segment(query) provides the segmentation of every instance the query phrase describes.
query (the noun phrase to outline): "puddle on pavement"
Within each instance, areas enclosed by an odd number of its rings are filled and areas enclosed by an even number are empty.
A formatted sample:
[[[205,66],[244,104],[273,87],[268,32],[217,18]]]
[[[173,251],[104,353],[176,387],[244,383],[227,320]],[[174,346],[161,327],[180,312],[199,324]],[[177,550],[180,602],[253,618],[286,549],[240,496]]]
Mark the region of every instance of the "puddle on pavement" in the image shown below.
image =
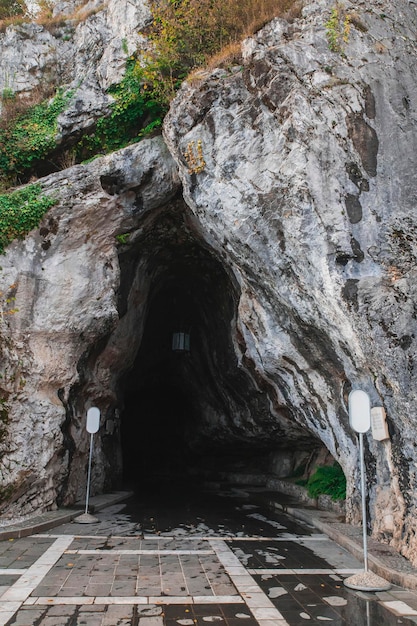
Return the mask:
[[[241,489],[235,490],[228,489],[222,493],[202,489],[198,485],[186,484],[176,488],[172,485],[156,485],[137,492],[134,498],[127,501],[127,505],[121,514],[130,518],[131,522],[139,523],[145,534],[157,533],[161,535],[172,534],[178,536],[191,534],[205,536],[253,536],[257,537],[268,536],[276,536],[283,531],[293,534],[311,535],[314,530],[298,523],[283,513],[276,513],[268,511],[263,507],[252,502],[250,495]]]
[[[252,540],[230,541],[229,545],[242,564],[252,570],[349,569],[360,567],[355,559],[344,550],[310,527],[296,522],[284,513],[272,512],[261,505],[242,489],[228,489],[222,492],[204,490],[193,484],[177,486],[155,484],[139,491],[123,505],[112,506],[98,514],[100,521],[94,530],[96,534],[106,534],[106,528],[111,529],[110,534],[126,537],[141,534],[155,537],[154,541],[165,542],[170,537],[183,542],[188,538],[216,536],[252,537]],[[399,617],[385,608],[375,595],[357,593],[344,587],[342,577],[334,573],[288,574],[277,571],[272,574],[253,573],[253,577],[267,596],[282,614],[289,626],[300,626],[305,623],[316,624],[328,623],[334,626],[414,626],[417,621],[410,617]],[[201,615],[179,614],[184,607],[166,607],[165,626],[173,626],[181,620],[201,620]],[[217,614],[211,609],[205,617],[213,617]],[[222,616],[227,625],[229,619],[220,611],[217,616]],[[118,547],[111,540],[107,548]],[[257,622],[246,617],[248,625]]]

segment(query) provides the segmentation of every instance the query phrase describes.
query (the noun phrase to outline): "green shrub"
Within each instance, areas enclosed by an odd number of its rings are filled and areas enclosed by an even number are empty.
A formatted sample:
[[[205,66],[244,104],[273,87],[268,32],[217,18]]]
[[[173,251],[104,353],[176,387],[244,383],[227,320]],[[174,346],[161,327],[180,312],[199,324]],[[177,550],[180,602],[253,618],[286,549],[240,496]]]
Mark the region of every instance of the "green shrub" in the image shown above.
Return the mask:
[[[330,51],[343,54],[343,45],[348,42],[351,23],[351,16],[339,2],[337,2],[332,9],[330,17],[326,23],[326,34]]]
[[[115,236],[116,240],[118,243],[123,245],[127,243],[129,239],[129,233],[124,233],[122,234],[118,234]]]
[[[346,478],[340,465],[336,462],[331,466],[322,466],[318,467],[305,484],[309,497],[316,498],[322,494],[330,495],[333,500],[342,500],[346,498]]]
[[[32,167],[36,162],[45,157],[56,148],[57,124],[58,115],[64,110],[72,95],[71,91],[63,92],[61,89],[51,101],[45,101],[29,108],[10,124],[0,130],[0,170],[4,178],[16,177]]]
[[[10,193],[0,195],[0,254],[4,253],[6,246],[14,240],[24,238],[25,235],[38,225],[41,219],[48,209],[56,203],[55,199],[46,196],[42,194],[42,190],[40,184],[34,184]]]
[[[93,133],[84,137],[76,146],[77,160],[83,160],[88,159],[98,153],[107,153],[125,146],[141,139],[144,133],[142,127],[145,119],[154,128],[161,125],[164,110],[162,105],[143,89],[143,71],[136,58],[132,56],[127,61],[125,74],[121,82],[111,87],[108,91],[115,99],[112,105],[110,115],[99,119]]]

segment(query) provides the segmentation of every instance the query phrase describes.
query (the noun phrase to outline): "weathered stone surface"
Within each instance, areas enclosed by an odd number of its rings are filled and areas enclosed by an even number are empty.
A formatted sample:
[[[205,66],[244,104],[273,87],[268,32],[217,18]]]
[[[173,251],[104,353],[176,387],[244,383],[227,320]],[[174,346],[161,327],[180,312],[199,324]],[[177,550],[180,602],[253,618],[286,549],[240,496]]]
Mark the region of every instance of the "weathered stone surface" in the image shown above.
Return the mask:
[[[43,189],[59,198],[36,232],[10,246],[1,264],[3,389],[10,417],[8,471],[3,480],[14,484],[14,503],[8,510],[10,515],[71,502],[84,491],[87,444],[83,424],[86,408],[94,402],[102,410],[102,429],[96,447],[93,490],[114,486],[121,472],[121,452],[129,451],[129,463],[142,466],[135,445],[152,430],[153,442],[171,438],[173,448],[187,440],[198,457],[213,449],[242,457],[253,464],[273,453],[270,468],[285,475],[305,451],[325,447],[341,463],[348,480],[347,517],[353,522],[359,519],[357,441],[348,424],[347,397],[352,387],[367,390],[373,405],[386,407],[391,439],[381,443],[365,437],[372,532],[417,562],[416,433],[416,189],[415,178],[417,81],[415,62],[417,29],[415,4],[401,0],[345,3],[352,20],[347,43],[340,39],[343,54],[329,51],[325,27],[333,2],[322,0],[308,4],[292,24],[276,19],[243,45],[243,66],[217,70],[182,88],[165,122],[164,136],[175,165],[161,138],[147,141],[85,166],[79,166],[42,180]],[[64,133],[82,129],[107,105],[105,90],[123,66],[122,42],[115,34],[125,32],[129,47],[136,43],[133,27],[114,25],[115,3],[76,26],[76,70],[67,82],[82,74],[80,116],[73,110],[60,119]],[[191,317],[191,355],[165,355],[163,344],[172,331],[171,318]],[[45,51],[35,55],[40,69],[55,65],[49,56],[50,37],[43,32]],[[137,3],[134,22],[148,19]],[[159,453],[156,446],[144,454],[149,462]],[[120,435],[121,413],[129,426]],[[182,181],[184,200],[180,197],[177,167]],[[169,411],[173,421],[157,421]],[[181,442],[174,429],[179,424],[183,430]],[[151,409],[159,404],[155,420]],[[5,38],[20,35],[7,31]]]
[[[342,54],[329,52],[324,28],[331,2],[316,2],[304,8],[305,19],[290,25],[277,19],[244,44],[243,69],[218,70],[202,79],[199,85],[185,85],[173,105],[165,124],[165,136],[179,166],[186,200],[197,217],[208,240],[238,277],[241,293],[238,316],[242,367],[249,367],[270,384],[268,392],[286,404],[294,420],[319,437],[343,467],[348,479],[348,516],[352,521],[358,517],[357,445],[347,423],[347,394],[352,387],[367,390],[373,403],[387,408],[392,442],[366,442],[370,499],[369,506],[375,535],[389,540],[411,558],[417,559],[414,537],[416,519],[415,414],[416,392],[415,356],[416,344],[416,186],[414,181],[416,145],[416,71],[413,61],[417,28],[415,7],[405,3],[345,3],[347,12],[352,11],[351,29]],[[202,173],[192,173],[188,155],[200,143],[205,164]]]
[[[42,185],[44,192],[57,197],[58,203],[48,214],[35,232],[23,242],[12,243],[2,261],[0,271],[2,315],[1,320],[2,376],[0,385],[2,398],[7,399],[10,422],[10,451],[2,478],[3,484],[13,483],[16,497],[21,495],[18,486],[21,482],[26,496],[8,514],[23,514],[37,508],[54,505],[64,486],[67,492],[61,497],[71,502],[85,490],[84,464],[87,441],[85,435],[85,401],[100,401],[100,394],[87,394],[79,401],[80,411],[68,397],[83,383],[83,369],[97,343],[106,341],[118,324],[117,295],[120,277],[116,235],[170,199],[179,187],[173,163],[162,140],[155,138],[95,161],[89,165],[75,167],[44,179]],[[112,350],[112,367],[123,369],[126,357],[125,346],[120,341]],[[118,196],[112,195],[102,187],[101,180],[110,176],[118,179]],[[104,465],[98,448],[96,488],[103,489]],[[116,476],[120,468],[116,459],[111,470]],[[109,372],[105,381],[96,381],[96,386],[109,384]],[[73,477],[68,474],[71,463],[75,470]],[[107,398],[112,392],[111,385],[104,392]],[[81,464],[73,463],[73,457],[84,460]],[[123,342],[132,341],[128,333]],[[32,494],[29,483],[34,483]]]
[[[93,0],[80,7],[69,3],[59,3],[55,8],[53,22],[44,25],[27,23],[7,27],[4,33],[0,33],[0,93],[7,89],[30,99],[38,98],[39,94],[52,92],[54,87],[66,87],[74,92],[69,106],[59,119],[59,131],[61,138],[92,127],[97,119],[108,112],[112,98],[105,92],[111,85],[119,83],[125,72],[126,60],[134,51],[146,49],[146,39],[139,33],[150,20],[149,8],[143,0],[111,0],[104,4],[97,0]]]

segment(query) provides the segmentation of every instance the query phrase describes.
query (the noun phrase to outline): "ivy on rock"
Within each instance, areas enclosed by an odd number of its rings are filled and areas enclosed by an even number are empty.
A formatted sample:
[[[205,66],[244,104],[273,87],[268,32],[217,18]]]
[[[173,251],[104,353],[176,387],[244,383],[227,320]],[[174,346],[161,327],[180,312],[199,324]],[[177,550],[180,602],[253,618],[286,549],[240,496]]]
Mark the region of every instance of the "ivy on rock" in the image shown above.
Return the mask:
[[[127,60],[125,74],[121,82],[110,87],[107,92],[114,98],[109,116],[98,118],[93,133],[84,136],[78,143],[75,148],[77,160],[87,159],[99,153],[105,154],[140,140],[146,133],[162,124],[162,117],[166,110],[163,105],[155,99],[143,89],[143,71],[134,54]]]
[[[54,98],[50,101],[46,101],[29,108],[10,125],[0,128],[0,169],[3,178],[11,178],[16,177],[32,167],[35,163],[49,154],[56,146],[56,138],[58,130],[57,121],[58,116],[66,107],[73,94],[72,91],[59,90]]]
[[[13,192],[0,195],[0,254],[3,254],[6,246],[16,239],[23,239],[25,235],[37,226],[47,210],[56,204],[57,200],[42,193],[41,185],[37,184],[32,184]]]

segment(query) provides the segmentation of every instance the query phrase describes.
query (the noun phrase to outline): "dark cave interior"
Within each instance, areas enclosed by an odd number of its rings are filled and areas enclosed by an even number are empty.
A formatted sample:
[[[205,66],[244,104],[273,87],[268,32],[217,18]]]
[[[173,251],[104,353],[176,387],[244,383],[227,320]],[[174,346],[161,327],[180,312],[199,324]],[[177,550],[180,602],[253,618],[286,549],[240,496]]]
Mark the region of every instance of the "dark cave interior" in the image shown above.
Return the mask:
[[[254,469],[267,472],[268,454],[278,448],[296,446],[303,450],[321,447],[312,435],[295,424],[285,407],[281,407],[282,419],[278,420],[271,413],[271,399],[268,389],[261,389],[248,372],[239,365],[232,339],[239,295],[238,286],[212,251],[198,237],[188,223],[186,213],[182,211],[163,213],[146,234],[120,261],[125,282],[130,281],[136,267],[146,259],[146,270],[150,278],[143,335],[133,366],[120,381],[124,408],[121,418],[121,430],[124,484],[133,485],[145,478],[160,476],[175,477],[199,473],[215,475],[219,470]],[[180,331],[190,336],[190,350],[173,351],[173,334]]]

